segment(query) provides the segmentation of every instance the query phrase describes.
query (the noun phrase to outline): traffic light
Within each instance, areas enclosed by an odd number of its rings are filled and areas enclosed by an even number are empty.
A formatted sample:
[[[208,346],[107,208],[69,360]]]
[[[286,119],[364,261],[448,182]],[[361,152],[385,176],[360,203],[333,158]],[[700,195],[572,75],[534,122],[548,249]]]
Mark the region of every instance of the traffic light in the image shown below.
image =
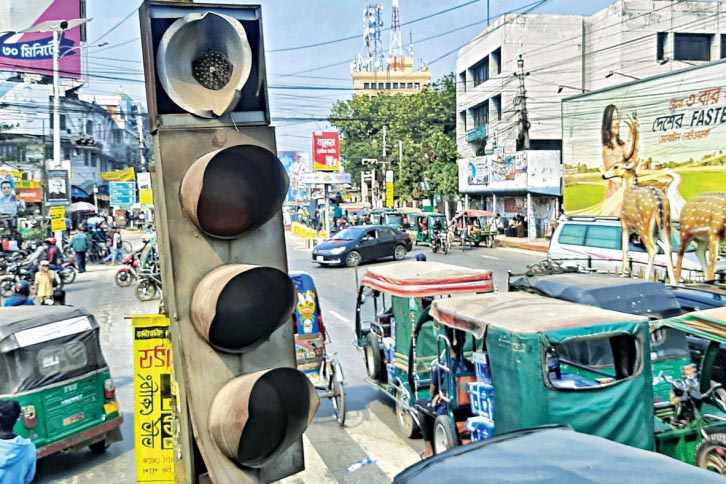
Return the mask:
[[[274,481],[304,469],[301,437],[319,406],[318,394],[306,376],[295,369],[292,316],[297,292],[288,275],[281,209],[290,182],[276,154],[275,133],[269,125],[260,6],[145,1],[140,12],[149,119],[154,139],[153,187],[161,254],[165,307],[170,316],[176,378],[179,384],[182,409],[176,420],[180,430],[177,475],[184,475],[186,482],[195,482],[207,473],[212,482]]]

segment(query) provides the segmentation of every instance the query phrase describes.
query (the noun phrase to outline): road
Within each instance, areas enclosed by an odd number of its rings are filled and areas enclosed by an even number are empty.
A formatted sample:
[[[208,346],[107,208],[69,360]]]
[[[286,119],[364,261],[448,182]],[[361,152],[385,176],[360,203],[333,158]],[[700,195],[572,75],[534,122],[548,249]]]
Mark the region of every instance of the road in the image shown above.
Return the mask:
[[[362,356],[353,345],[353,319],[358,278],[364,273],[367,264],[359,268],[321,268],[311,262],[304,240],[288,235],[287,245],[290,270],[308,271],[316,281],[325,322],[332,339],[327,351],[336,352],[345,372],[348,410],[345,429],[335,421],[330,400],[324,400],[314,421],[304,436],[307,471],[286,479],[285,483],[388,483],[401,470],[418,460],[418,452],[424,448],[421,440],[410,440],[399,434],[391,404],[386,397],[364,381],[365,369]],[[123,427],[124,441],[111,446],[104,455],[97,456],[86,450],[72,454],[60,454],[49,457],[40,462],[36,483],[95,484],[99,482],[130,483],[135,481],[133,442],[133,376],[130,323],[125,317],[132,315],[158,312],[158,301],[143,303],[134,298],[133,288],[119,288],[113,283],[114,267],[94,265],[87,274],[79,274],[77,282],[66,287],[68,304],[86,306],[95,314],[101,326],[102,346],[117,386],[117,394],[126,419]],[[448,255],[432,254],[428,247],[416,247],[407,257],[412,258],[421,250],[429,259],[471,267],[488,268],[494,272],[495,286],[505,291],[507,269],[518,271],[542,259],[542,254],[515,249],[491,249],[477,248],[464,252],[456,248]],[[367,457],[376,458],[376,463],[346,474],[344,468]],[[124,237],[136,246],[142,245],[139,236],[129,235]]]

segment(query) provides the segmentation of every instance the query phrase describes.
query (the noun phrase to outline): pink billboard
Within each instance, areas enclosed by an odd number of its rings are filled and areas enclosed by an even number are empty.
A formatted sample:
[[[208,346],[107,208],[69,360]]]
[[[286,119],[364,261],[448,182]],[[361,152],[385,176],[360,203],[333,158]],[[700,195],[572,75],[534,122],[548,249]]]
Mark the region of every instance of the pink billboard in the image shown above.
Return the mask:
[[[53,42],[53,35],[51,31],[41,32],[17,33],[43,23],[52,23],[82,18],[81,0],[0,0],[0,24],[4,32],[0,32],[0,71],[26,72],[52,76]],[[64,31],[61,35],[59,49],[60,57],[60,77],[79,78],[81,69],[81,53],[79,48],[81,40],[81,26]]]

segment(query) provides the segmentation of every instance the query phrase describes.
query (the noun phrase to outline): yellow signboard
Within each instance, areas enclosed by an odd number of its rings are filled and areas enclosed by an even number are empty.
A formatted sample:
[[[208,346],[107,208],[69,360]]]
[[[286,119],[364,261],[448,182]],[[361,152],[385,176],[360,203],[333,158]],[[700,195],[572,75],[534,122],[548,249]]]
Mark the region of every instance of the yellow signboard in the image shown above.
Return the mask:
[[[173,446],[174,442],[172,398],[173,377],[172,372],[172,353],[168,318],[162,315],[132,315],[134,374],[134,430],[137,483],[154,482],[174,482],[174,459]]]
[[[15,185],[16,189],[37,189],[41,188],[40,181],[30,180],[22,180],[16,179],[15,181]]]
[[[386,207],[391,208],[394,206],[394,193],[393,182],[386,182]]]
[[[130,167],[125,169],[116,171],[106,172],[101,172],[100,176],[102,180],[111,182],[116,181],[135,181],[136,179],[135,171],[133,167]]]
[[[153,205],[153,198],[152,189],[150,188],[140,188],[139,191],[139,203],[149,205]]]
[[[66,231],[65,218],[65,206],[50,206],[51,228],[52,231]]]

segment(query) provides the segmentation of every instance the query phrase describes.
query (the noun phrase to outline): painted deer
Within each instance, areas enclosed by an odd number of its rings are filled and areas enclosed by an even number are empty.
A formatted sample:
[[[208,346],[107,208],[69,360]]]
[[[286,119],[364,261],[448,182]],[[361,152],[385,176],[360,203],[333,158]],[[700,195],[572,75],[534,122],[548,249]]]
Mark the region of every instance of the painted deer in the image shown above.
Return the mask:
[[[697,246],[696,253],[704,271],[705,280],[709,281],[715,278],[715,267],[720,242],[726,235],[726,193],[704,193],[698,195],[689,201],[683,206],[680,216],[680,241],[676,269],[676,277],[680,281],[683,254],[691,240],[695,240]],[[710,253],[706,261],[706,250]]]
[[[622,229],[622,253],[623,273],[628,272],[628,250],[631,233],[637,233],[644,245],[648,254],[648,263],[646,269],[645,278],[650,280],[657,251],[655,234],[660,240],[667,255],[666,260],[668,276],[671,283],[676,284],[672,258],[671,229],[671,213],[669,200],[662,191],[654,187],[642,187],[638,185],[637,177],[635,171],[636,161],[616,163],[602,175],[604,179],[621,178],[623,186],[623,199],[620,217]]]

